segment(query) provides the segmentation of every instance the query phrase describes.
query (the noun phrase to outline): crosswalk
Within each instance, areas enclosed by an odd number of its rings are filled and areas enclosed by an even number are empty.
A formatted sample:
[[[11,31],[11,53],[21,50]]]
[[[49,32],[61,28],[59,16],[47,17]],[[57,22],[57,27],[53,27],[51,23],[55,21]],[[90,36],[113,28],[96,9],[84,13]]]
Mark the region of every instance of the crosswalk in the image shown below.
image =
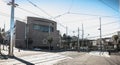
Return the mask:
[[[46,53],[44,54],[40,54],[28,56],[21,57],[17,57],[17,59],[10,59],[9,61],[5,62],[1,62],[0,65],[27,65],[25,64],[30,63],[34,65],[52,65],[57,62],[61,60],[68,59],[73,59],[70,57],[64,56],[57,53]]]

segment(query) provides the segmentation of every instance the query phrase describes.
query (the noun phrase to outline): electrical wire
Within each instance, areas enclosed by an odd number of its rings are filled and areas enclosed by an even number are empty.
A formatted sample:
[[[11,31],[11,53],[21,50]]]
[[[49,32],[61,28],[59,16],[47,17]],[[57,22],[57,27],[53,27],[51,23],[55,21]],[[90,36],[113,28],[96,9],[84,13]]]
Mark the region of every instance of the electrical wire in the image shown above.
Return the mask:
[[[82,13],[77,13],[69,12],[69,14],[82,15],[92,16],[103,17],[116,18],[120,18],[120,17],[111,16],[99,15],[90,14]]]
[[[2,12],[0,12],[1,14],[2,15],[6,17],[10,17],[10,15]],[[13,17],[17,20],[18,19],[23,21],[27,21],[27,20],[17,17]]]
[[[69,14],[73,6],[73,0],[71,0],[71,3],[69,8],[68,11],[62,14],[58,15],[52,18],[54,18],[55,19],[63,16],[64,15]]]
[[[69,14],[69,13],[72,8],[73,4],[73,0],[71,0],[71,3],[69,8],[68,11],[62,14],[58,15],[52,18],[54,18],[55,19],[67,14]]]
[[[111,17],[118,18],[120,17],[108,16],[96,15],[90,14],[78,13],[74,13],[68,12],[71,10],[71,9],[73,5],[72,3],[69,9],[67,13],[66,11],[65,13],[64,13],[53,18],[57,18],[58,18],[62,16],[67,14],[71,14],[84,15],[92,16],[105,17]],[[29,0],[26,0],[35,7],[39,8],[39,9],[47,15],[51,17],[52,19],[53,17],[50,15],[45,11],[39,7],[35,4],[33,3]],[[19,8],[25,11],[33,14],[39,16],[39,15],[32,12],[24,9],[23,8]],[[59,25],[60,25],[65,28],[67,27],[62,24],[60,22]],[[107,23],[108,24],[103,24],[105,25],[109,24]],[[17,18],[19,17],[14,17]],[[20,17],[19,19],[21,19]],[[74,0],[72,0],[72,1],[73,1]],[[10,15],[9,14],[9,16],[10,16]],[[22,20],[23,20],[23,19],[22,18]],[[58,23],[58,22],[57,21],[57,23]]]
[[[110,36],[110,35],[113,35],[116,34],[118,32],[108,33],[108,34],[104,34],[104,35],[102,35],[104,38],[105,36]],[[120,29],[119,27],[114,29]],[[96,36],[96,37],[99,37],[99,36]],[[94,36],[95,37],[95,36]]]
[[[91,18],[81,19],[76,20],[64,21],[67,22],[78,22],[83,21],[83,22],[87,20],[94,20],[99,18],[93,17],[95,18]]]
[[[35,7],[36,7],[44,13],[52,18],[56,20],[56,19],[46,12],[46,11],[39,7],[35,4],[29,0],[26,0]],[[60,23],[59,24],[59,25],[65,28],[67,27],[65,26]],[[59,14],[59,16],[60,16],[60,15]],[[58,23],[58,22],[57,21],[57,23]]]
[[[16,7],[26,12],[34,15],[42,17],[41,16],[41,15],[34,13],[26,9],[20,7]]]
[[[74,0],[71,0],[71,4],[68,10],[68,12],[70,12],[73,6],[73,4]]]
[[[115,23],[119,23],[120,20],[116,21],[113,21],[108,23],[100,24],[103,26],[104,26]],[[92,26],[86,27],[90,29],[92,28],[92,29],[100,25],[94,25]]]
[[[54,19],[58,18],[64,15],[69,14],[69,12],[65,12],[65,13],[58,15],[54,17],[53,18]],[[51,19],[52,19],[52,18],[51,18]]]
[[[69,13],[70,14],[79,14],[84,15],[95,16],[108,17],[114,17],[112,16],[107,16],[95,15],[89,14],[77,13],[65,12],[67,13],[64,13],[55,17],[54,18],[54,19],[60,17]],[[40,8],[35,4],[29,0],[27,0],[29,3],[38,8],[43,12],[49,16],[53,18],[52,16],[47,13],[47,12]],[[69,10],[70,10],[73,4],[73,0],[72,1],[72,3]],[[62,26],[65,28],[67,26],[64,26],[60,24]]]
[[[117,33],[115,32],[111,33],[110,33],[102,35],[104,37],[105,36],[109,36]],[[90,38],[95,38],[100,36],[93,36],[91,37],[87,37]]]
[[[44,13],[50,17],[53,18],[53,17],[44,10],[43,9],[39,7],[34,3],[29,0],[27,0],[30,4],[37,8]]]
[[[99,1],[110,8],[117,12],[120,12],[118,11],[112,7],[108,4],[103,1],[104,0],[97,0]]]
[[[35,7],[39,8],[42,12],[51,17],[50,19],[54,18],[53,19],[55,20],[57,20],[50,15],[45,11],[32,2],[30,0],[26,0]],[[30,13],[35,15],[40,16],[40,15],[34,13],[23,8],[19,7],[18,8],[22,10]],[[67,27],[62,24],[58,22],[57,22],[59,25],[65,28]],[[60,16],[60,15],[59,14],[59,16]]]

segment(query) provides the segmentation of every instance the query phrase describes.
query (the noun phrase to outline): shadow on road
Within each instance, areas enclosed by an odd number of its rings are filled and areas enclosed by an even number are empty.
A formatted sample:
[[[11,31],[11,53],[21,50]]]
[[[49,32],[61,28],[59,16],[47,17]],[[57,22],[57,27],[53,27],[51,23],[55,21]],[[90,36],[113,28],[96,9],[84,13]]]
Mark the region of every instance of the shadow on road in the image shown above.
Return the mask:
[[[35,65],[32,63],[27,61],[14,56],[15,57],[11,57],[11,58],[19,61],[27,65]],[[19,63],[18,62],[18,64],[19,64]]]
[[[15,56],[11,56],[13,57],[3,54],[2,52],[0,55],[0,59],[5,59],[3,60],[7,59],[6,60],[9,58],[11,58],[21,62],[27,65],[36,65],[32,63],[22,59]],[[17,63],[15,65],[19,64],[21,63]]]

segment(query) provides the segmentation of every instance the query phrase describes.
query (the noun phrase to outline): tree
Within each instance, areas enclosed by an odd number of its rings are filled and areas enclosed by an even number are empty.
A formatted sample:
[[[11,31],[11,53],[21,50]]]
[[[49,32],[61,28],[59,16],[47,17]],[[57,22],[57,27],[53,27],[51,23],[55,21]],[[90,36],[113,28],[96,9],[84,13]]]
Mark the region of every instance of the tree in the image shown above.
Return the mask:
[[[67,36],[67,40],[66,38],[68,45],[71,43],[72,38],[69,36]]]
[[[47,40],[48,40],[49,46],[49,50],[51,50],[51,45],[53,41],[53,38],[49,36]]]
[[[118,35],[114,35],[112,36],[114,47],[114,49],[118,50],[118,42],[119,38]]]
[[[64,33],[62,39],[65,40],[67,39],[67,35],[65,34]]]
[[[2,42],[1,42],[3,45],[3,49],[4,51],[5,39],[5,35],[6,37],[5,32],[5,31],[6,30],[2,29],[1,34],[2,38]]]
[[[114,35],[113,34],[112,38],[117,44],[118,36],[119,35]]]
[[[71,37],[66,35],[67,34],[63,34],[62,41],[63,39],[63,44],[65,48],[65,49],[70,46],[70,45],[72,38]]]
[[[28,38],[28,49],[33,42],[32,38]]]

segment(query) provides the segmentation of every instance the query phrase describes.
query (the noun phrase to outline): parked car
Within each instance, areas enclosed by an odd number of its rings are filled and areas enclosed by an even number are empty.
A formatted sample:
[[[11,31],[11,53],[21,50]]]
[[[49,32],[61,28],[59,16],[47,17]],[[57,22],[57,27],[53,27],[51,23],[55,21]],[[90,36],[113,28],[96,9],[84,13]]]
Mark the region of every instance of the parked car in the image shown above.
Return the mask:
[[[36,51],[41,51],[43,49],[37,48],[32,49]]]

